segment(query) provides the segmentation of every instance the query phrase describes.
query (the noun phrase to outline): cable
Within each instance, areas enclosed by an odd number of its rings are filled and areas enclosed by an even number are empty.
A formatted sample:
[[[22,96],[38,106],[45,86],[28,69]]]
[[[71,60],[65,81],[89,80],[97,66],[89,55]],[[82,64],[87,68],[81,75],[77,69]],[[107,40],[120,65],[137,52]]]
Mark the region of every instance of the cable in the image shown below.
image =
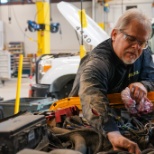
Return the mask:
[[[17,19],[16,14],[13,7],[12,8],[14,17],[17,24],[20,30],[24,35],[25,36],[29,39],[33,39],[32,38],[25,33],[26,32],[22,30],[22,28],[19,23]],[[33,41],[35,42],[37,42],[37,40],[34,41],[34,38]]]
[[[10,25],[11,23],[11,0],[10,0],[8,4],[8,19]]]
[[[82,12],[83,14],[82,5],[82,0],[81,1],[81,45],[83,45],[83,15]]]
[[[122,15],[123,13],[123,0],[122,1]]]

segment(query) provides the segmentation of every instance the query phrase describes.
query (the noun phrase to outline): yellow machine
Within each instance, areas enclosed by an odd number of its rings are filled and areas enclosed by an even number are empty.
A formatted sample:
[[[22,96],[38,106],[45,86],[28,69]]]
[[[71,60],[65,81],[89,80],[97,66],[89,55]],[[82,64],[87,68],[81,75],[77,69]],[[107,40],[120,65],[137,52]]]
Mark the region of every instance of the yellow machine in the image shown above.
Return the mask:
[[[44,24],[45,26],[45,30],[41,31],[38,31],[38,48],[37,55],[39,56],[45,54],[49,54],[50,52],[50,1],[48,0],[44,0],[46,1],[36,1],[36,6],[38,11],[37,12],[37,18],[38,24]]]
[[[62,99],[55,102],[50,106],[50,110],[55,110],[67,108],[75,105],[76,106],[77,106],[79,110],[82,110],[82,107],[81,106],[79,97],[67,97],[69,98]],[[119,108],[123,107],[124,106],[122,101],[121,98],[121,94],[119,93],[115,93],[113,94],[108,94],[107,96],[110,103],[109,105],[112,107]],[[151,101],[154,105],[154,92],[149,92],[148,95],[149,100],[151,100]]]
[[[81,106],[79,97],[67,97],[69,98],[62,99],[55,102],[50,106],[50,110],[56,110],[70,107],[74,105],[78,107],[79,110],[81,110]]]

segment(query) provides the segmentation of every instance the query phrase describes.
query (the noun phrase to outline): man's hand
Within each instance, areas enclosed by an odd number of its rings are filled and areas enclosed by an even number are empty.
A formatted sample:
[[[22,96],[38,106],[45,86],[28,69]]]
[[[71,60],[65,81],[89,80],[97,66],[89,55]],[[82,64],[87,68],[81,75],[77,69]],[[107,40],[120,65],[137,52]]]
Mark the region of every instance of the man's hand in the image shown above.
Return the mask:
[[[124,150],[124,149],[128,151],[129,153],[140,154],[141,154],[141,152],[137,144],[137,143],[134,142],[126,138],[119,133],[121,132],[115,131],[114,132],[110,132],[107,134],[108,138],[111,143],[113,147],[113,150]]]
[[[133,98],[138,104],[143,98],[146,99],[147,99],[147,90],[142,83],[138,82],[137,82],[130,84],[129,87],[132,99]]]

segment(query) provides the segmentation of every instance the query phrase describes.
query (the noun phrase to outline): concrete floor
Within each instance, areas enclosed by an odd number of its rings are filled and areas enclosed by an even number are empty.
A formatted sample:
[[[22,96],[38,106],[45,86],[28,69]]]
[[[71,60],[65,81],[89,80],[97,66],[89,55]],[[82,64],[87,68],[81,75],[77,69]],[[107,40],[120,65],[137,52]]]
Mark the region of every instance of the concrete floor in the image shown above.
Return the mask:
[[[17,78],[12,78],[9,80],[5,81],[4,85],[0,83],[0,97],[3,97],[5,101],[6,100],[14,99],[16,98],[17,84]],[[28,97],[29,88],[30,86],[30,82],[31,82],[29,78],[28,77],[26,78],[22,78],[21,81],[21,85],[20,98],[23,97]]]

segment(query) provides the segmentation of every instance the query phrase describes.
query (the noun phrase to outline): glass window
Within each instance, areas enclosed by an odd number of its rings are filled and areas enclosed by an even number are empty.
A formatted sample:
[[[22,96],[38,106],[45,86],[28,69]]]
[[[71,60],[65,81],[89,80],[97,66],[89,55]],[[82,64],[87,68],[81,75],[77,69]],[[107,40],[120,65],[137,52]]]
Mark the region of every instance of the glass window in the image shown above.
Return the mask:
[[[7,1],[9,0],[1,0],[0,3],[4,4],[9,2]]]

